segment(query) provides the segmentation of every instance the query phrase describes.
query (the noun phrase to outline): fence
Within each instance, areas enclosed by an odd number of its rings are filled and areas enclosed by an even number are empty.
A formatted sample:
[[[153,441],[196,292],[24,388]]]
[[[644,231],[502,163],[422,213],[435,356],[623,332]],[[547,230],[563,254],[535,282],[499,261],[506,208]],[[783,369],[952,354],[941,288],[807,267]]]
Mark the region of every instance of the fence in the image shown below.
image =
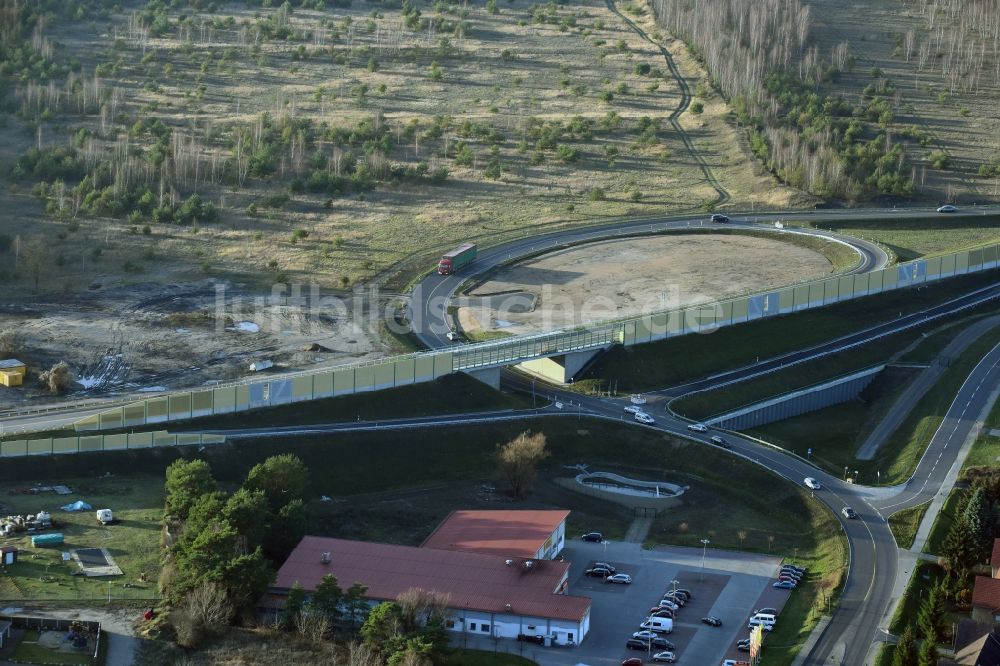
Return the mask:
[[[839,275],[761,293],[537,335],[522,336],[358,363],[333,369],[303,371],[272,378],[258,378],[149,398],[108,410],[76,422],[77,431],[118,429],[175,421],[397,387],[429,381],[454,372],[514,364],[538,358],[607,347],[614,344],[635,345],[809,309],[964,274],[994,269],[1000,266],[1000,244],[914,261],[867,273]]]
[[[153,448],[225,443],[225,437],[217,435],[189,434],[171,434],[165,431],[107,435],[80,435],[64,437],[23,440],[0,441],[0,458],[40,455],[65,454]]]
[[[815,385],[771,398],[704,420],[706,424],[729,430],[741,430],[760,426],[852,400],[868,387],[885,366],[879,365]]]

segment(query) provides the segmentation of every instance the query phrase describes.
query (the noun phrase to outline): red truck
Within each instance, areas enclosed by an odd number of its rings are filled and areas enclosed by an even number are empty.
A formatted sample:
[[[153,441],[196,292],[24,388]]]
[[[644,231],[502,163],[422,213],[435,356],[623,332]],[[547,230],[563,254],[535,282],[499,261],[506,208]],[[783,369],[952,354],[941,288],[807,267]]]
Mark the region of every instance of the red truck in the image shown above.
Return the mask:
[[[448,275],[457,272],[459,269],[475,260],[477,255],[477,248],[476,244],[466,243],[443,255],[439,262],[437,270],[440,275]]]

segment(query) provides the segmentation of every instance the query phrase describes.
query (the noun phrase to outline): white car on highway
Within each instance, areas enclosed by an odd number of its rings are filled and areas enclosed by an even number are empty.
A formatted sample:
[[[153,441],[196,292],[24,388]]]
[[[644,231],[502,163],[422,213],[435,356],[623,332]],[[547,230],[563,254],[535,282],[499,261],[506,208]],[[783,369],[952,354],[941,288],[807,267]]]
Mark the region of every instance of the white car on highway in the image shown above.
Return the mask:
[[[641,411],[634,414],[634,419],[638,422],[645,424],[651,424],[655,423],[655,419],[650,415]]]
[[[687,426],[688,429],[692,431],[697,432],[703,433],[708,431],[708,427],[701,423],[692,423]]]
[[[821,488],[820,483],[811,477],[806,477],[804,480],[804,484],[808,487],[813,490],[817,490]]]
[[[633,394],[630,398],[630,400],[633,404],[640,405],[646,404],[647,400],[645,397],[639,394]]]
[[[629,413],[633,415],[639,413],[644,411],[640,406],[634,405],[628,405],[624,407],[624,412]]]

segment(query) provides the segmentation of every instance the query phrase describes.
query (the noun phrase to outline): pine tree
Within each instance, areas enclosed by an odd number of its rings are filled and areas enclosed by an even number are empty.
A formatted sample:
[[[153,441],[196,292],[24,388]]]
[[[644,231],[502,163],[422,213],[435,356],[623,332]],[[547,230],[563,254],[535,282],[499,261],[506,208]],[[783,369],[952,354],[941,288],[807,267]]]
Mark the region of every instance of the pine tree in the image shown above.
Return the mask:
[[[918,612],[917,623],[922,636],[933,643],[943,636],[944,630],[943,620],[945,612],[945,590],[942,582],[938,582],[929,591]]]
[[[892,666],[918,666],[918,656],[914,633],[912,626],[907,626],[895,647]]]
[[[936,647],[936,642],[934,638],[925,636],[921,644],[919,649],[917,666],[937,666],[938,657]]]

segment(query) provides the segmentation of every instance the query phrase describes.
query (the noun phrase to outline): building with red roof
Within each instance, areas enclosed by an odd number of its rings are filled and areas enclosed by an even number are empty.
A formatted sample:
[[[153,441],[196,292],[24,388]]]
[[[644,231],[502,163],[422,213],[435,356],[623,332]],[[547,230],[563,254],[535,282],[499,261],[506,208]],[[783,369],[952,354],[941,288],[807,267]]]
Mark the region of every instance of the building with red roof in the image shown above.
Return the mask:
[[[325,574],[333,574],[343,590],[356,583],[367,587],[366,598],[373,604],[396,599],[405,592],[415,588],[447,595],[450,609],[447,627],[453,631],[500,638],[516,638],[520,635],[549,637],[555,644],[579,644],[589,631],[591,599],[566,594],[570,564],[552,559],[562,548],[567,511],[458,511],[451,514],[420,547],[416,547],[309,536],[304,537],[279,570],[268,595],[261,602],[261,606],[279,612],[290,588],[297,582],[307,593],[315,590]]]
[[[562,510],[460,510],[451,513],[421,545],[426,548],[472,552],[497,555],[505,557],[518,557],[538,559],[553,559],[563,550],[565,538],[565,523],[570,511]]]
[[[1000,579],[983,576],[976,576],[972,598],[972,619],[981,623],[987,623],[1000,622]]]

